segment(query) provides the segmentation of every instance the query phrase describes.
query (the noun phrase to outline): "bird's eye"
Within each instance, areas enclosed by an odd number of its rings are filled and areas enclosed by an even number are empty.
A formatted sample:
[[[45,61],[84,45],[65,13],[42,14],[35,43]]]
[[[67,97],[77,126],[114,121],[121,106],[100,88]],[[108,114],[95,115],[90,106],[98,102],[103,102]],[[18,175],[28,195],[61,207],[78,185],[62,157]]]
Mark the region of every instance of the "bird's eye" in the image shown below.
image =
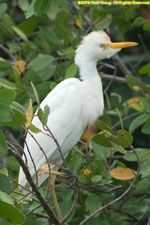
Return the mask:
[[[99,47],[103,48],[105,50],[106,49],[106,45],[104,44],[100,44]]]

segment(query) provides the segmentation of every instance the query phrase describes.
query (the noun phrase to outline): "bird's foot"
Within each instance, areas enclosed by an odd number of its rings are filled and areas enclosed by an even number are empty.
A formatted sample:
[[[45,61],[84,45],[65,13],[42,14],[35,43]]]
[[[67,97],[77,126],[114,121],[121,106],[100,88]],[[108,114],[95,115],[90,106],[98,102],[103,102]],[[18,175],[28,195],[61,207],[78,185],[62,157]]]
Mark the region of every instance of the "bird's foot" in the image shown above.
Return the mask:
[[[56,171],[57,168],[55,164],[42,164],[38,172],[38,177],[42,176],[41,175],[41,174],[46,173],[52,175],[65,176],[66,174],[65,173]]]

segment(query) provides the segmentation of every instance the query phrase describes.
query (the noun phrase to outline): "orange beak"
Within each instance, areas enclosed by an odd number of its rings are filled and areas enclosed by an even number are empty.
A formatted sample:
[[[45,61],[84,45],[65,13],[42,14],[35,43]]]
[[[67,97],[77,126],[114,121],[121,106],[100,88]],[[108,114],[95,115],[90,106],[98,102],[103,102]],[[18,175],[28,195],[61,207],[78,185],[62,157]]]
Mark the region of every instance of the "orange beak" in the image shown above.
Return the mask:
[[[112,44],[108,45],[108,48],[119,49],[117,48],[121,49],[119,48],[125,48],[132,47],[138,45],[138,43],[134,42],[118,42],[114,43],[110,43]]]

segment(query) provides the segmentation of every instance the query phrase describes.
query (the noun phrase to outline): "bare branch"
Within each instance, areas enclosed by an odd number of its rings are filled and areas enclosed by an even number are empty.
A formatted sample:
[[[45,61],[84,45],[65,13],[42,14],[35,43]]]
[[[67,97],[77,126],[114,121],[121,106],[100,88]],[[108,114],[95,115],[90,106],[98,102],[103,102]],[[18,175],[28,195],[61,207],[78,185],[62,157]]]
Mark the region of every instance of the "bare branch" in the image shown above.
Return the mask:
[[[126,116],[121,120],[125,121],[131,119],[131,118],[136,116],[139,115],[139,112],[135,112],[127,116]],[[119,121],[113,125],[112,128],[114,129],[120,125],[120,121]]]
[[[12,54],[4,45],[0,44],[0,48],[6,53],[13,62],[17,61],[16,60],[14,56]]]
[[[123,72],[125,76],[129,74],[131,74],[131,72],[127,67],[123,61],[118,54],[116,54],[112,57],[117,61],[117,63],[121,71]]]
[[[62,223],[64,223],[72,214],[77,204],[78,196],[78,192],[77,183],[76,183],[74,197],[74,201],[71,208],[65,217],[63,218]]]
[[[34,136],[33,134],[32,136],[32,133],[28,131],[28,132],[30,135],[34,140],[38,146],[40,150],[43,154],[46,160],[46,162],[48,165],[49,174],[48,185],[46,193],[46,200],[48,197],[49,188],[50,184],[51,174],[51,169],[49,163],[49,161],[47,155],[46,155],[44,150],[38,142]]]
[[[36,180],[36,185],[38,185],[38,174],[36,168],[35,163],[32,156],[30,152],[30,150],[27,143],[26,139],[24,140],[25,142],[25,144],[27,148],[28,153],[32,162],[35,172]]]
[[[31,214],[37,209],[41,207],[41,204],[37,206],[27,213],[24,215],[27,216]]]
[[[37,216],[40,217],[48,219],[50,218],[48,217],[47,214],[42,213],[32,212],[32,214]]]
[[[61,223],[56,217],[53,212],[51,208],[47,203],[45,199],[44,199],[39,191],[37,186],[36,185],[33,181],[30,173],[27,166],[25,164],[21,156],[17,150],[15,149],[13,145],[11,145],[8,141],[8,151],[15,156],[15,157],[19,163],[22,168],[24,173],[26,176],[26,178],[32,188],[32,189],[35,193],[41,204],[41,205],[45,210],[46,211],[49,218],[49,221],[57,225],[61,225]]]
[[[117,76],[113,77],[113,75],[104,74],[102,79],[108,80],[112,80],[113,78],[114,82],[122,83],[120,84],[125,84],[126,82],[125,78],[119,77]]]
[[[67,169],[68,167],[66,161],[62,153],[61,148],[57,140],[50,129],[48,128],[50,127],[46,126],[47,130],[50,134],[56,145],[61,157],[64,164]]]

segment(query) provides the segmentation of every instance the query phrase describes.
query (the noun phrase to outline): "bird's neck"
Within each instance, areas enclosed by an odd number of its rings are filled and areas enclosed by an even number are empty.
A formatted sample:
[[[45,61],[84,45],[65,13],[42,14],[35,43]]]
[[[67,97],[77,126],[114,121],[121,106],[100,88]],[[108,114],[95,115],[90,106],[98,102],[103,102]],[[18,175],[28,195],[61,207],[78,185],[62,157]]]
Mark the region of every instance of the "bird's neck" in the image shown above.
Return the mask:
[[[80,75],[81,80],[100,80],[100,79],[96,66],[97,63],[95,62],[90,61],[92,62],[83,63],[79,65]]]

